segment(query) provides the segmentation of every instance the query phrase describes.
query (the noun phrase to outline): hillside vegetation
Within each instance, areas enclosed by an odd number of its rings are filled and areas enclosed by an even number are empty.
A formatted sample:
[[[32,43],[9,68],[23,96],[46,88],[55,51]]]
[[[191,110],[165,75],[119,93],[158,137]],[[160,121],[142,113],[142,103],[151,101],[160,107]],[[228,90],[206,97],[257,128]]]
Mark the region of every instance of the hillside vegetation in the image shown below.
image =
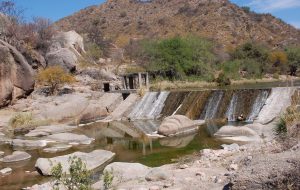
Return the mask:
[[[173,37],[178,35],[183,36],[191,34],[213,39],[219,43],[225,45],[227,49],[240,45],[248,41],[258,41],[273,47],[282,46],[289,44],[299,44],[300,36],[300,31],[269,14],[257,14],[245,7],[241,8],[227,0],[162,0],[151,0],[147,1],[131,0],[109,0],[98,6],[89,7],[61,20],[56,23],[58,27],[66,31],[75,29],[80,33],[93,33],[96,31],[106,39],[110,39],[119,46],[121,46],[129,42],[130,38],[136,38],[140,39],[147,38],[160,38]]]

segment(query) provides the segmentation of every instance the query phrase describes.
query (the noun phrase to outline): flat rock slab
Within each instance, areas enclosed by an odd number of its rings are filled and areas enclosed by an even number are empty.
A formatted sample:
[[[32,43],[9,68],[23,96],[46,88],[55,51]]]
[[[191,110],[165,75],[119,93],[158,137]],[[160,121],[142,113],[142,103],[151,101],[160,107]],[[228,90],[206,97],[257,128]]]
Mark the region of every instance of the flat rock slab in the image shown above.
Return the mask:
[[[84,135],[80,135],[72,133],[61,133],[57,134],[49,135],[47,138],[48,140],[53,141],[64,143],[68,143],[74,145],[78,144],[87,145],[91,144],[95,139],[91,138],[88,137]]]
[[[50,176],[52,168],[58,164],[59,163],[61,163],[63,171],[64,172],[69,173],[69,166],[70,168],[69,158],[75,156],[79,158],[85,163],[88,170],[92,170],[101,167],[114,158],[115,154],[115,153],[109,151],[103,150],[95,150],[89,153],[77,152],[70,154],[62,156],[51,158],[39,158],[36,162],[35,166],[40,174],[43,175]]]
[[[19,139],[15,139],[12,141],[12,145],[15,147],[25,147],[38,148],[47,146],[47,141],[43,140],[25,140]]]
[[[12,155],[10,155],[6,156],[1,159],[0,160],[2,162],[6,163],[15,162],[27,160],[31,158],[31,155],[25,152],[21,151],[14,151]]]
[[[52,125],[50,126],[42,126],[38,127],[31,131],[27,134],[24,136],[29,137],[34,137],[47,136],[53,134],[68,132],[73,130],[77,128],[76,126],[62,125]]]
[[[53,153],[62,152],[67,150],[71,148],[73,146],[71,145],[55,145],[55,146],[43,149],[43,151],[49,153]]]

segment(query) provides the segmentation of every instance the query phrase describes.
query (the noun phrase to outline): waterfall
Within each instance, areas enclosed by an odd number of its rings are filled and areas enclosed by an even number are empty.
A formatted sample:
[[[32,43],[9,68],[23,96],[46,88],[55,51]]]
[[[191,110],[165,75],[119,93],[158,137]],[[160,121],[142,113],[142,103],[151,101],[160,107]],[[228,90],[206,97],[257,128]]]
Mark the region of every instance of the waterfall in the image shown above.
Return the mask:
[[[164,106],[165,101],[169,94],[169,92],[148,92],[131,112],[128,117],[132,119],[154,119],[159,116]]]
[[[250,114],[247,119],[247,122],[253,122],[255,118],[256,118],[263,107],[264,106],[267,99],[269,95],[269,91],[267,90],[261,90],[256,99],[255,100],[255,101],[252,107],[252,112],[251,110]]]
[[[236,111],[238,100],[238,95],[235,93],[234,93],[230,102],[230,104],[227,110],[226,114],[228,121],[236,121]]]
[[[219,108],[220,104],[221,101],[224,95],[224,91],[221,91],[217,90],[219,91],[214,91],[212,95],[209,99],[208,103],[206,104],[205,108],[202,113],[201,115],[201,119],[214,119],[217,112]]]

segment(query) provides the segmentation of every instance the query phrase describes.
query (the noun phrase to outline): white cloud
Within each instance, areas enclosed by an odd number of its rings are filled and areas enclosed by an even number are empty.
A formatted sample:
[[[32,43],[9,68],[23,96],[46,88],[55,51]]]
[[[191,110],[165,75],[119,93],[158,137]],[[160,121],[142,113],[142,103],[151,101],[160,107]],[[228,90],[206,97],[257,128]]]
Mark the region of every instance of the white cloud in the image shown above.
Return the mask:
[[[278,10],[287,9],[291,8],[300,7],[300,0],[253,0],[247,5],[253,7],[257,10],[263,12],[270,12]]]

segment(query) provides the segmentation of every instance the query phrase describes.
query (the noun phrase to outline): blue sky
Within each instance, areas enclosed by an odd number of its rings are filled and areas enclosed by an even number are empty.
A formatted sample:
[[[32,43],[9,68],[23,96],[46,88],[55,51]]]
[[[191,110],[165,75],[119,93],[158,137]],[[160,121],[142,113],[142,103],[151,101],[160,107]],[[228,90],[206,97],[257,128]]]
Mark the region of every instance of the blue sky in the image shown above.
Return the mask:
[[[14,0],[18,6],[25,9],[25,14],[27,21],[34,16],[40,16],[49,18],[54,21],[71,14],[81,9],[91,5],[97,5],[104,2],[106,0]],[[263,13],[270,13],[293,25],[300,28],[300,0],[231,0],[231,2],[235,3],[241,6],[248,6],[256,12]]]

